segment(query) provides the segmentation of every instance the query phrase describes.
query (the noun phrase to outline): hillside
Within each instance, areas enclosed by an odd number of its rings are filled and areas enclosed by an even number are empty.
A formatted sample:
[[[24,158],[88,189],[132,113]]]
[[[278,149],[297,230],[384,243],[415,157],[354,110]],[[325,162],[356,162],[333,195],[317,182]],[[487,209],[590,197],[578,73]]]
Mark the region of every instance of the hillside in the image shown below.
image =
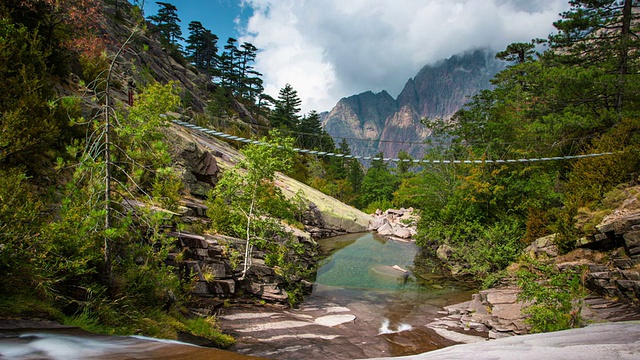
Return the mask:
[[[16,1],[11,8],[1,7],[0,37],[4,37],[0,75],[4,81],[0,149],[0,230],[0,317],[45,317],[100,332],[149,335],[170,339],[185,335],[208,339],[205,344],[228,347],[234,340],[220,333],[212,313],[224,302],[275,302],[284,306],[300,302],[309,289],[317,254],[315,239],[367,229],[369,216],[279,172],[294,160],[268,157],[275,165],[265,173],[261,162],[250,209],[245,211],[241,185],[256,167],[247,154],[262,154],[266,148],[212,138],[171,123],[175,118],[253,137],[266,136],[266,132],[248,125],[266,124],[269,109],[224,84],[212,82],[212,75],[195,66],[128,2],[93,0],[89,2],[40,0],[32,5]],[[231,175],[231,193],[211,195]],[[290,141],[282,135],[273,141]]]
[[[490,80],[504,67],[504,63],[494,58],[494,52],[487,50],[476,50],[450,57],[435,64],[424,66],[414,78],[408,80],[398,98],[394,99],[385,91],[375,94],[369,91],[341,99],[332,110],[323,116],[323,128],[339,142],[342,137],[348,138],[353,154],[370,155],[382,151],[385,157],[396,157],[400,150],[405,150],[415,158],[421,158],[424,151],[423,141],[430,135],[430,131],[420,124],[420,120],[426,117],[448,119],[467,102],[469,98],[481,90],[491,88]]]

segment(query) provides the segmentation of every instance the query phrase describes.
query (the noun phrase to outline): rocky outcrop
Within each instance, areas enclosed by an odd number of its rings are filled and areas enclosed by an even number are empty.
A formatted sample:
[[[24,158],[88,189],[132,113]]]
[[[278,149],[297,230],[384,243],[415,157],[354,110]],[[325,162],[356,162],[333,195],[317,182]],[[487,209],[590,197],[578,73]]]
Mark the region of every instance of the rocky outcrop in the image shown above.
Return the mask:
[[[427,325],[440,333],[451,329],[460,330],[472,334],[493,339],[527,333],[530,328],[524,321],[525,317],[522,313],[522,309],[526,304],[519,302],[517,297],[520,290],[514,287],[508,288],[499,288],[483,290],[472,296],[472,301],[445,307],[441,313],[446,316]]]
[[[289,297],[284,289],[285,279],[280,275],[276,273],[275,269],[266,265],[264,261],[265,253],[255,250],[250,261],[251,265],[243,278],[242,273],[242,264],[244,260],[245,240],[219,235],[200,235],[183,232],[172,232],[167,235],[176,239],[174,250],[170,252],[167,264],[178,268],[186,276],[194,275],[196,279],[193,294],[201,297],[232,298],[241,293],[250,294],[260,299],[270,302],[286,303]],[[300,260],[307,263],[307,267],[312,267],[315,262],[315,242],[304,238],[297,238],[300,244],[309,248],[306,252],[307,256],[303,256]],[[307,290],[311,291],[308,283]]]
[[[557,236],[554,234],[536,239],[523,252],[533,259],[553,265],[560,271],[572,270],[582,275],[583,284],[593,294],[585,299],[581,314],[584,319],[595,321],[620,321],[640,318],[640,241],[640,201],[637,196],[640,192],[640,187],[621,190],[626,197],[616,209],[602,219],[591,234],[577,242],[577,249],[561,256],[556,244]],[[447,307],[442,311],[444,317],[428,325],[444,336],[461,341],[469,339],[456,333],[475,334],[490,338],[497,338],[526,333],[529,328],[526,324],[522,310],[527,304],[519,303],[517,297],[519,290],[515,287],[502,287],[479,291],[469,302]],[[442,244],[437,249],[438,258],[443,261],[447,261],[453,250]]]
[[[183,137],[177,132],[169,128],[165,132],[172,156],[174,170],[180,174],[185,192],[195,197],[203,199],[206,198],[209,191],[215,187],[220,172],[220,168],[217,160],[214,154],[191,139]]]
[[[309,221],[307,230],[322,237],[332,234],[339,234],[365,232],[372,217],[351,206],[345,204],[332,197],[294,179],[280,175],[278,175],[276,183],[282,190],[285,196],[289,198],[300,197],[308,209],[305,218]],[[322,225],[321,230],[317,225]]]
[[[202,199],[206,197],[209,191],[217,181],[218,172],[233,166],[244,157],[241,153],[221,141],[173,124],[166,131],[175,168],[182,175],[186,196]],[[371,219],[369,215],[296,180],[277,173],[276,185],[282,189],[284,195],[288,198],[303,202],[302,206],[307,207],[303,219],[307,231],[316,239],[349,233],[365,232]]]
[[[419,216],[415,213],[413,208],[405,209],[403,208],[398,210],[393,209],[389,209],[383,212],[379,209],[372,215],[373,219],[369,223],[367,230],[370,231],[376,231],[379,235],[398,240],[410,241],[413,240],[413,236],[417,234],[417,224],[419,220]]]
[[[338,103],[331,111],[322,115],[323,128],[335,138],[347,138],[353,154],[360,155],[372,155],[381,150],[386,157],[396,157],[400,150],[405,150],[415,158],[421,158],[424,151],[423,141],[430,135],[430,130],[425,128],[420,122],[424,117],[448,119],[467,102],[469,97],[474,95],[480,91],[491,87],[490,81],[496,73],[503,69],[504,63],[494,58],[495,53],[488,50],[477,50],[451,57],[436,64],[424,66],[413,79],[408,80],[403,90],[395,100],[385,91],[375,94],[370,91],[342,99]]]

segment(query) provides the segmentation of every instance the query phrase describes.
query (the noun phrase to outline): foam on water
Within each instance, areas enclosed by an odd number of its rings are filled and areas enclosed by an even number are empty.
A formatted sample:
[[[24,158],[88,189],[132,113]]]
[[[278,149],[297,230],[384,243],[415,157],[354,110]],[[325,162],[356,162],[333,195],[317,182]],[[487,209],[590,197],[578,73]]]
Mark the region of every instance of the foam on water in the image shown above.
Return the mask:
[[[38,358],[56,359],[80,359],[100,356],[108,352],[113,346],[107,343],[77,336],[42,333],[25,333],[15,338],[18,344],[5,341],[0,342],[0,357],[9,359],[18,358],[33,358],[34,356]]]
[[[379,329],[379,335],[385,334],[389,334],[400,333],[400,332],[412,330],[412,326],[408,324],[400,323],[397,327],[395,331],[390,328],[390,322],[388,319],[384,319],[380,328]]]

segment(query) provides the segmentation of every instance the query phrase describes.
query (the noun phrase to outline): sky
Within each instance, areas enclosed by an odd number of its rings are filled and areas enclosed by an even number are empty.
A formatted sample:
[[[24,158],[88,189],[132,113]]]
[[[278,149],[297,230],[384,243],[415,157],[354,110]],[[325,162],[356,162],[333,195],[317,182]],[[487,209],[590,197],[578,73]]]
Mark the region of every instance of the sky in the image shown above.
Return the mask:
[[[260,50],[253,66],[263,74],[265,92],[274,97],[287,83],[291,84],[302,101],[302,112],[307,113],[312,110],[329,111],[341,98],[367,91],[379,92],[386,89],[395,99],[407,81],[424,66],[468,50],[487,47],[499,52],[512,42],[527,42],[534,38],[545,38],[554,31],[552,23],[560,18],[559,14],[569,8],[568,0],[164,0],[175,5],[178,9],[184,36],[188,36],[187,26],[190,21],[197,20],[219,37],[220,49],[230,36],[242,42],[250,42]],[[148,0],[144,10],[147,16],[157,13],[157,4]]]

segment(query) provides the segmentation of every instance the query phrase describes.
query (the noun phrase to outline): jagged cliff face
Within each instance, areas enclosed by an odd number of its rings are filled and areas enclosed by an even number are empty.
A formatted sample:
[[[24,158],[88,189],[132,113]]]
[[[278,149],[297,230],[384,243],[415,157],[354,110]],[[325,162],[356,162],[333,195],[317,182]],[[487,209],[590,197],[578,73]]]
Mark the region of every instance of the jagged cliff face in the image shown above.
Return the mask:
[[[420,124],[420,120],[425,117],[434,118],[449,118],[466,103],[467,99],[480,91],[491,87],[490,81],[496,73],[504,68],[504,63],[494,59],[494,52],[487,50],[477,50],[449,58],[434,65],[425,66],[413,79],[409,79],[400,95],[395,100],[385,91],[376,94],[368,92],[341,99],[331,111],[323,116],[323,125],[326,131],[340,142],[342,137],[347,137],[354,155],[373,155],[379,151],[383,152],[386,157],[395,157],[400,150],[405,150],[415,158],[421,158],[425,147],[421,145],[431,132]]]
[[[375,94],[370,91],[361,94],[342,99],[324,119],[323,124],[326,131],[335,138],[337,136],[349,138],[348,142],[353,150],[357,150],[354,154],[374,154],[377,150],[377,144],[376,140],[380,139],[384,130],[387,119],[398,111],[397,102],[385,91]],[[360,141],[356,139],[361,139],[366,141]],[[339,138],[336,143],[341,141]]]

